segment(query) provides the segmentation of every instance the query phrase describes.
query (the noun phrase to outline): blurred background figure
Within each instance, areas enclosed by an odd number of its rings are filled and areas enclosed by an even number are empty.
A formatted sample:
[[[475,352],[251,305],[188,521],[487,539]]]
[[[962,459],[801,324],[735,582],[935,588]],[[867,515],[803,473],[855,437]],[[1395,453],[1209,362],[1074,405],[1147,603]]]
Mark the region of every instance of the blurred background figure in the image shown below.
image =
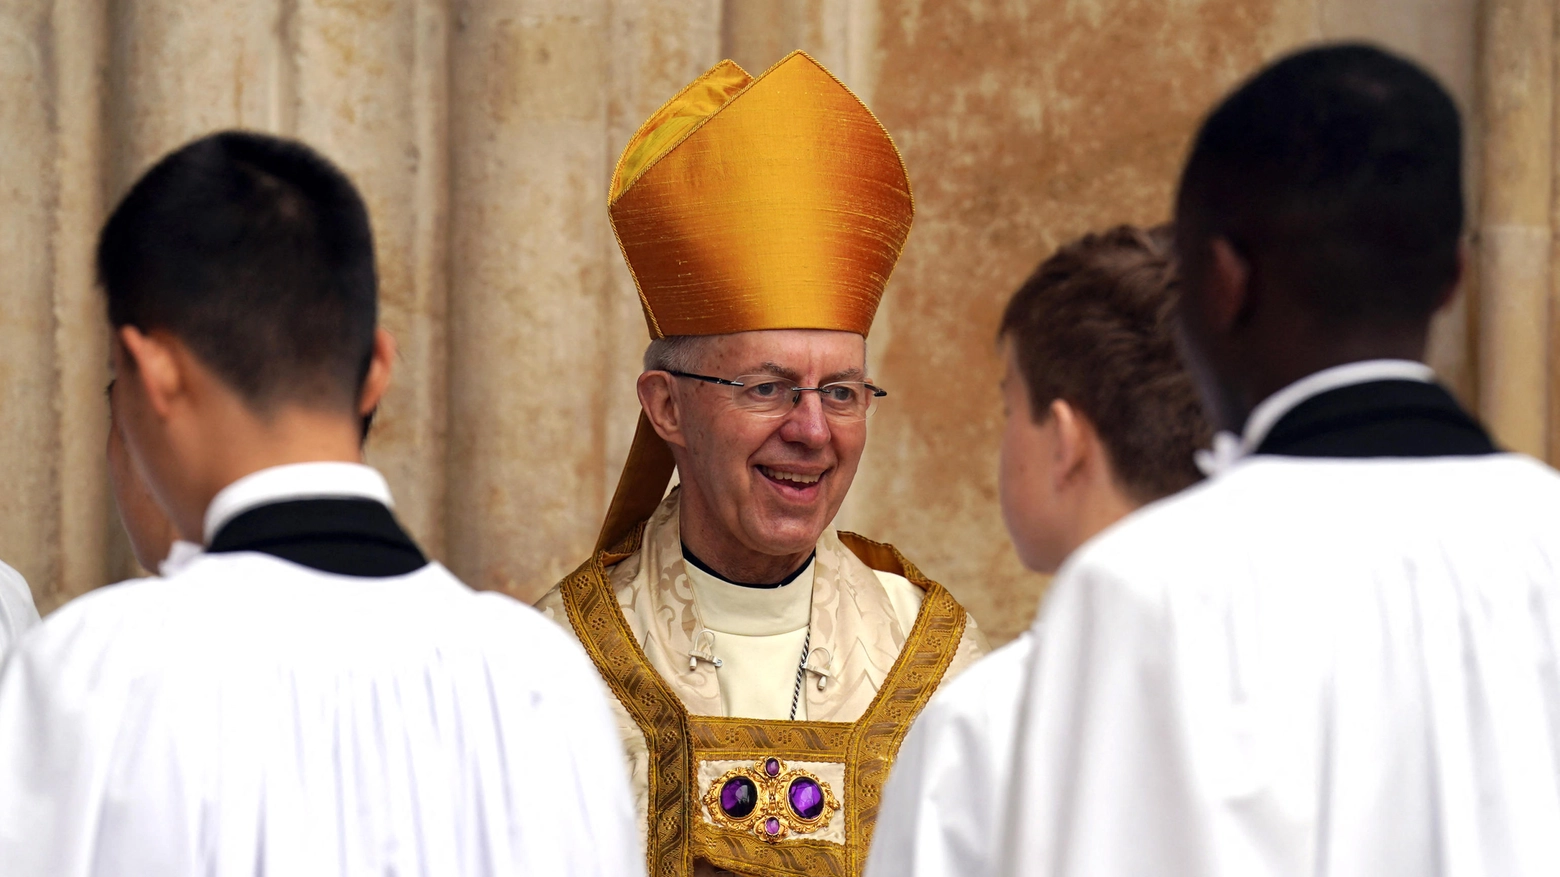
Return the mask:
[[[1465,265],[1462,123],[1450,95],[1417,64],[1370,46],[1346,43],[1304,50],[1268,66],[1219,103],[1201,127],[1181,178],[1175,226],[1182,281],[1176,321],[1185,359],[1220,437],[1202,460],[1210,479],[1135,514],[1082,547],[1062,570],[1037,620],[1015,707],[1010,692],[993,692],[991,709],[1017,710],[1017,736],[998,725],[993,742],[1018,755],[1002,777],[950,781],[943,795],[985,798],[1000,820],[991,870],[1000,875],[1505,875],[1538,877],[1560,873],[1560,473],[1526,455],[1503,452],[1423,361],[1433,315],[1451,300]]]
[[[1175,348],[1172,318],[1177,286],[1171,229],[1122,226],[1068,243],[1043,262],[1009,301],[998,330],[1006,370],[1002,380],[1005,426],[1000,459],[1001,506],[1014,547],[1030,569],[1053,574],[1077,548],[1141,506],[1182,490],[1202,479],[1192,459],[1212,435],[1194,385]],[[990,874],[1004,815],[1001,798],[993,793],[1015,767],[1013,746],[1024,674],[1038,634],[1030,630],[977,663],[936,695],[909,732],[885,792],[867,873],[879,877]]]
[[[113,338],[113,455],[128,526],[140,533],[142,559],[162,574],[101,588],[55,613],[17,647],[0,671],[0,859],[7,877],[234,874],[633,875],[644,871],[626,779],[604,693],[581,650],[536,611],[502,594],[475,593],[427,557],[396,519],[385,479],[360,461],[364,424],[389,385],[395,342],[378,324],[377,276],[369,214],[353,184],[334,165],[298,142],[245,132],[223,132],[196,140],[159,161],[126,195],[103,228],[96,261]],[[182,541],[166,552],[169,523]]]

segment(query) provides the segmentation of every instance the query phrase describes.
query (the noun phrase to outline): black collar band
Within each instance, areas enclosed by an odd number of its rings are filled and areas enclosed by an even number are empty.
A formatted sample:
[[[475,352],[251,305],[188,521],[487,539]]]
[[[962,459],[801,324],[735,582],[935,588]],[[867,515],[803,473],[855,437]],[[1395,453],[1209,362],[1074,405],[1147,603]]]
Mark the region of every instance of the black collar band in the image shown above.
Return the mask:
[[[314,498],[283,501],[254,507],[234,517],[220,528],[205,551],[214,554],[244,551],[261,552],[329,574],[379,578],[406,575],[427,565],[427,559],[384,504],[370,499],[330,499]]]
[[[716,571],[694,554],[684,542],[680,544],[684,559],[703,572],[724,582],[741,587],[760,589],[776,589],[790,584],[794,581],[810,566],[816,555],[816,549],[807,557],[806,561],[782,580],[774,583],[749,583],[733,581]]]
[[[1487,455],[1499,451],[1477,420],[1464,410],[1446,389],[1434,383],[1395,379],[1368,382],[1341,387],[1309,397],[1281,417],[1258,446],[1254,453],[1285,456],[1327,458],[1416,458]]]

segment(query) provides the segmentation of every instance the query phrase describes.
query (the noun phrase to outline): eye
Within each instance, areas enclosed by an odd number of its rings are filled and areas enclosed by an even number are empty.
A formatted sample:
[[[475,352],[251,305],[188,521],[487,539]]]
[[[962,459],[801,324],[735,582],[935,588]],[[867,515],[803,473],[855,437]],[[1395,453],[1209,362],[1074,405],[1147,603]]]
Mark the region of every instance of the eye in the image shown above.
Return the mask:
[[[782,394],[782,388],[780,382],[769,381],[748,385],[746,392],[751,398],[765,400],[775,398]]]
[[[860,395],[860,391],[857,387],[847,384],[833,384],[822,388],[828,401],[839,404],[845,405],[854,404]]]

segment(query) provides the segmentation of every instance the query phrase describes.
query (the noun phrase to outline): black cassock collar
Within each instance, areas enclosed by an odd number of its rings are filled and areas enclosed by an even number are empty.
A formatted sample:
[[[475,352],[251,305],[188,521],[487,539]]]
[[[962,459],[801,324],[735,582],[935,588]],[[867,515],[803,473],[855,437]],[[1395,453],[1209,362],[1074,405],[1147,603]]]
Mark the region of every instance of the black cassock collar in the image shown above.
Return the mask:
[[[326,573],[364,577],[390,577],[408,574],[428,565],[426,557],[384,504],[370,499],[315,498],[282,501],[254,507],[232,518],[218,531],[205,551],[214,554],[244,551],[264,553]]]
[[[1314,395],[1281,416],[1253,453],[1286,456],[1336,458],[1409,458],[1486,455],[1500,452],[1476,418],[1466,412],[1449,392],[1438,384],[1411,380],[1379,380],[1344,386]]]

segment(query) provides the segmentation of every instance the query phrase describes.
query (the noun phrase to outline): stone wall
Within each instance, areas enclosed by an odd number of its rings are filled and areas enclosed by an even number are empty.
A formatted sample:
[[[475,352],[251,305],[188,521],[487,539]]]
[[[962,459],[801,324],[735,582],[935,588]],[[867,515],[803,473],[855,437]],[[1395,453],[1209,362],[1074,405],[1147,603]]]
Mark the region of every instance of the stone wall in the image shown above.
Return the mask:
[[[394,486],[402,517],[434,553],[470,582],[532,599],[585,556],[611,491],[634,426],[633,374],[647,336],[607,222],[604,193],[617,153],[643,118],[710,63],[730,56],[756,74],[796,46],[812,52],[872,105],[903,150],[917,195],[918,220],[871,337],[874,374],[891,391],[841,524],[896,543],[962,598],[998,642],[1026,625],[1044,583],[1021,570],[1007,544],[996,505],[995,458],[1000,419],[993,329],[1005,297],[1053,246],[1093,227],[1166,219],[1176,168],[1199,117],[1221,93],[1268,58],[1316,39],[1367,37],[1422,59],[1443,78],[1469,113],[1473,262],[1466,296],[1437,325],[1433,361],[1513,448],[1560,457],[1560,381],[1551,381],[1560,323],[1551,318],[1556,215],[1554,0],[256,0],[7,0],[0,10],[0,249],[8,260],[0,336],[0,555],[27,575],[43,610],[134,569],[108,497],[102,456],[107,347],[91,271],[92,239],[107,208],[154,158],[197,134],[238,125],[305,138],[343,165],[366,192],[380,246],[385,322],[401,343],[402,362],[369,449]]]

